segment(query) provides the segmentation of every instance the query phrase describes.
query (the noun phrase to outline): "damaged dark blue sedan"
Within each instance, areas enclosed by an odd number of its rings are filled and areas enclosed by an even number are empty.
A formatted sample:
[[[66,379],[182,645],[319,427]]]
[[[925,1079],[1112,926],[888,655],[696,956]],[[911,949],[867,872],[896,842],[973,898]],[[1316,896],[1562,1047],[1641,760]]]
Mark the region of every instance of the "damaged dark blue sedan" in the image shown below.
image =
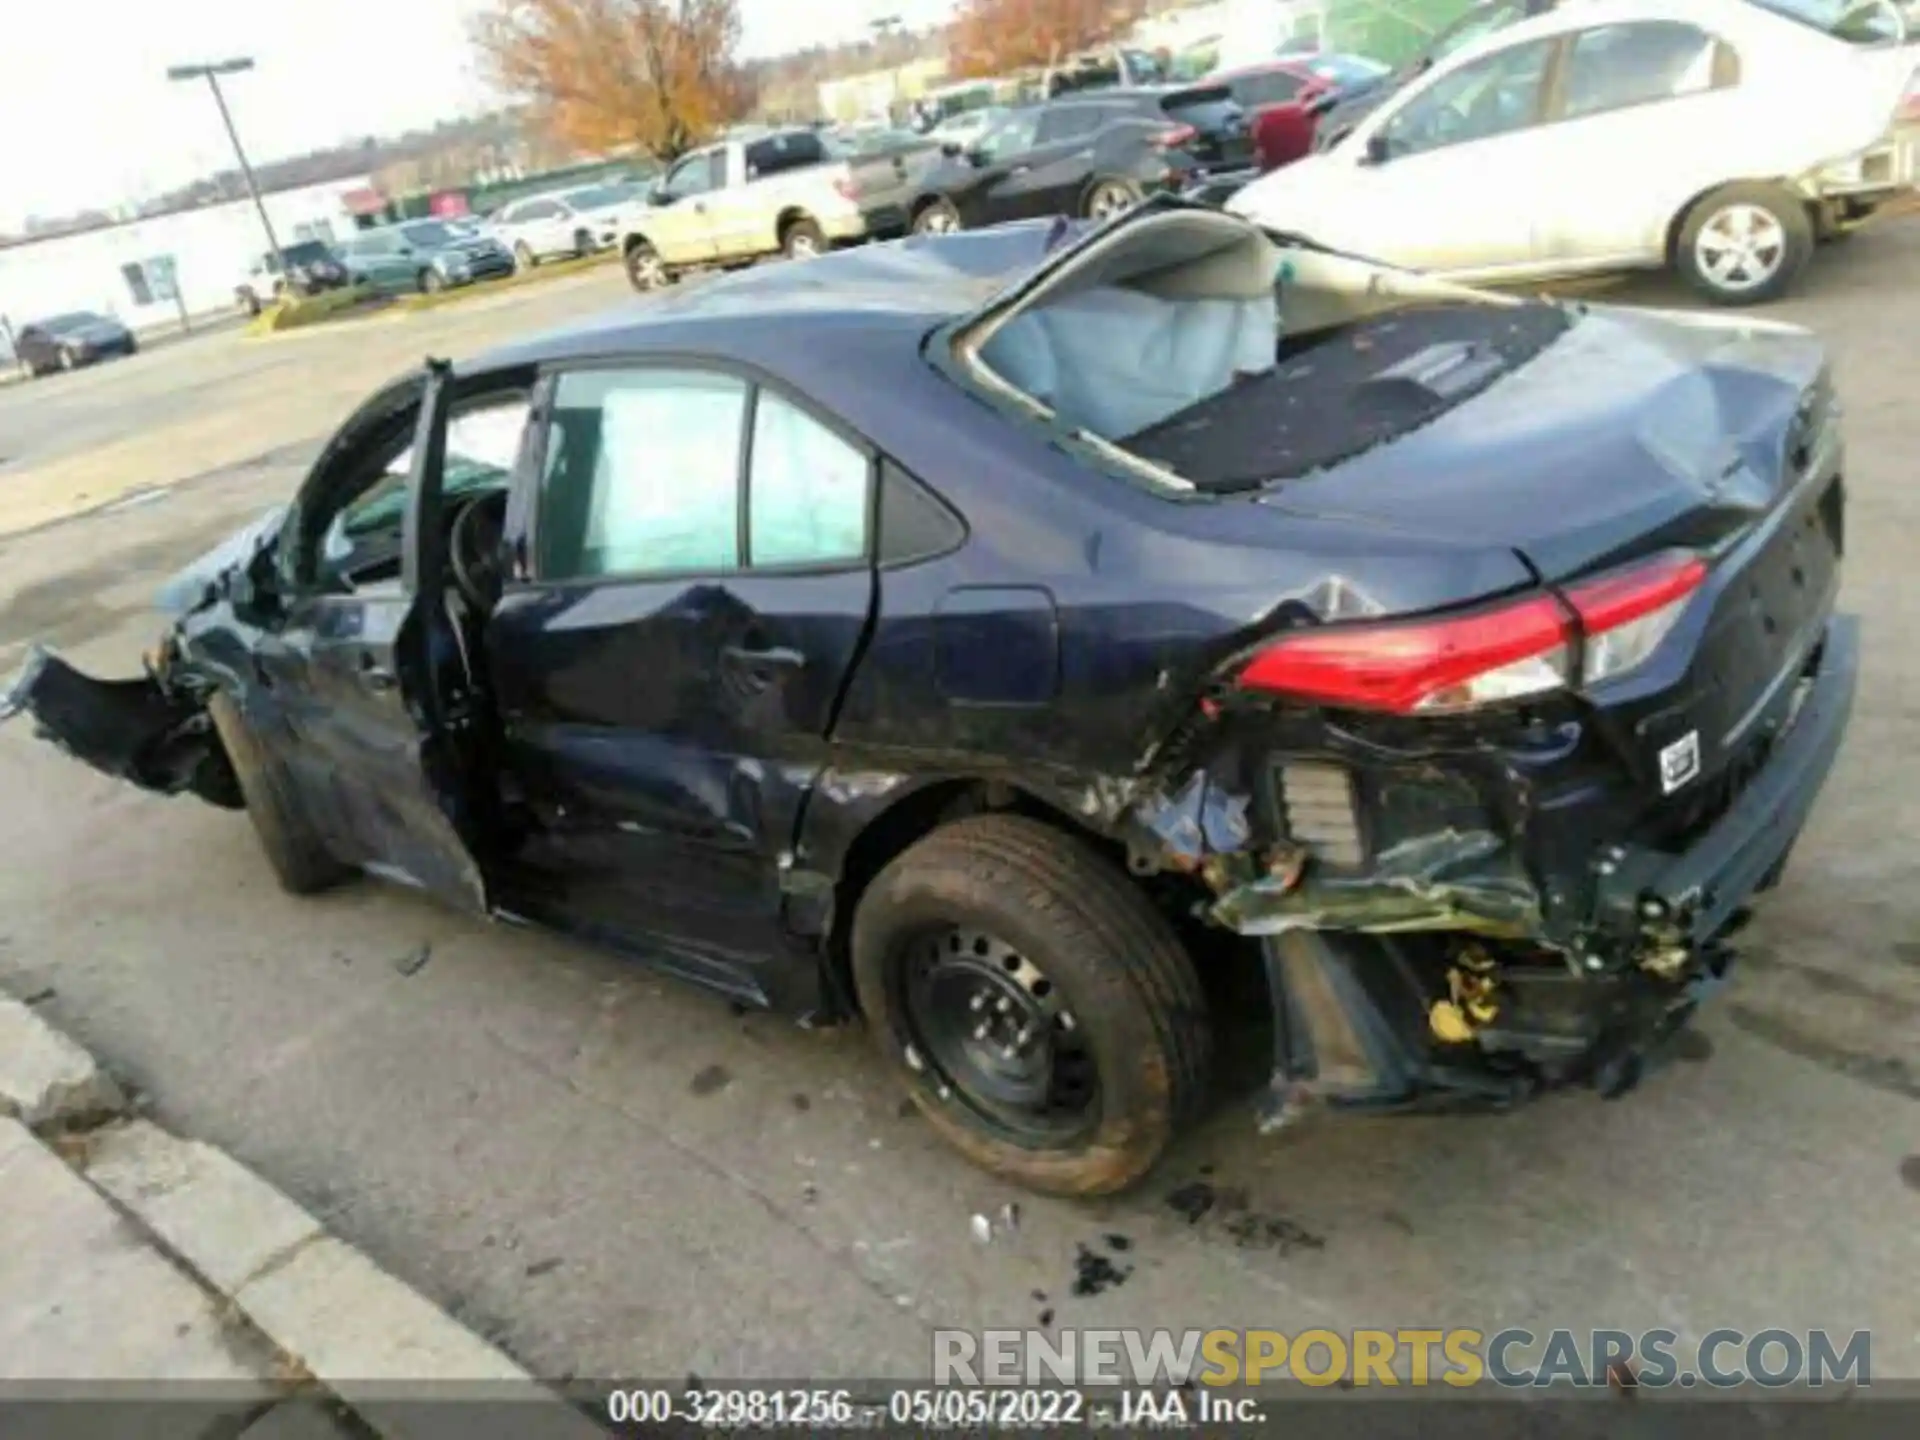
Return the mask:
[[[295,498],[170,587],[175,621],[139,680],[99,682],[40,652],[1,701],[78,758],[144,787],[245,809],[287,889],[313,892],[363,870],[413,883],[465,908],[599,940],[744,1001],[823,1021],[862,1016],[921,1109],[972,1160],[1035,1189],[1091,1195],[1136,1182],[1204,1103],[1238,979],[1269,1000],[1272,1125],[1313,1107],[1507,1106],[1564,1083],[1623,1093],[1728,969],[1751,900],[1775,883],[1842,740],[1856,680],[1857,626],[1834,611],[1844,530],[1840,413],[1820,347],[1794,328],[1497,297],[1386,269],[1170,200],[1070,235],[1041,224],[909,241],[736,276],[456,367],[435,361],[372,397],[327,446]]]

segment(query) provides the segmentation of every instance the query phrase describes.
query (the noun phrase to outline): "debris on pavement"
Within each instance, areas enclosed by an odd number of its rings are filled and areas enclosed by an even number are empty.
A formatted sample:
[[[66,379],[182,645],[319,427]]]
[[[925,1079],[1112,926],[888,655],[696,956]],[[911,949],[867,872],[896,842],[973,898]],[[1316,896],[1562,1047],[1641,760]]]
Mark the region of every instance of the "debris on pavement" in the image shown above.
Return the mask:
[[[1195,1181],[1177,1188],[1166,1196],[1166,1203],[1190,1225],[1196,1225],[1214,1208],[1217,1196],[1213,1186],[1205,1181]]]
[[[991,1243],[993,1236],[993,1225],[988,1215],[976,1213],[971,1217],[971,1234],[975,1243],[984,1245]]]
[[[1083,1244],[1076,1246],[1075,1271],[1072,1293],[1078,1297],[1092,1297],[1123,1285],[1133,1272],[1133,1267],[1116,1265],[1107,1255],[1095,1251]]]
[[[403,977],[411,977],[419,973],[428,963],[432,954],[432,947],[430,943],[424,943],[415,949],[402,956],[396,958],[392,963],[396,972]]]

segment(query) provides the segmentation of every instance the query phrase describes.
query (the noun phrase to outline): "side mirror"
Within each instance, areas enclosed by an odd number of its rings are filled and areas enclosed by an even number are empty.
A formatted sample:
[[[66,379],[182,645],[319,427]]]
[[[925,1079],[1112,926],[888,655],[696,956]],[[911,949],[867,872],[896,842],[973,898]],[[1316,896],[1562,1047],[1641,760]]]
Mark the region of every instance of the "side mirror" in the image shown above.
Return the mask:
[[[983,148],[977,146],[966,150],[965,157],[969,163],[976,167],[983,167],[991,163],[992,158],[989,152]]]
[[[951,158],[958,158],[965,154],[964,146],[955,141],[949,140],[942,143],[940,148],[944,155]]]
[[[1383,133],[1375,132],[1368,138],[1364,156],[1364,163],[1371,165],[1381,165],[1386,163],[1393,157],[1389,141]]]
[[[648,190],[646,198],[649,205],[658,207],[669,203],[670,198],[664,186],[654,186]]]

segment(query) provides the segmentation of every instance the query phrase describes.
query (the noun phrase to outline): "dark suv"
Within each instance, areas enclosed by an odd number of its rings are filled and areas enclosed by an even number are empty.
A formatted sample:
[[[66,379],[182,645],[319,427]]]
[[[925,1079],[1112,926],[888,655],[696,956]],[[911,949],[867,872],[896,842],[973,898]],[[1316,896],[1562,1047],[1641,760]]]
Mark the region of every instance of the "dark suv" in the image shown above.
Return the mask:
[[[309,296],[350,285],[352,276],[331,244],[318,240],[305,240],[281,247],[279,254],[263,254],[252,263],[248,277],[235,287],[235,301],[243,313],[255,316],[268,304],[289,292],[297,296]],[[285,275],[282,274],[281,260],[285,261]]]
[[[951,146],[945,161],[926,172],[911,212],[914,231],[932,233],[1054,215],[1105,218],[1160,190],[1180,191],[1220,174],[1254,175],[1252,142],[1245,115],[1224,85],[1113,89],[1065,95],[1043,104],[1007,112],[969,148]]]

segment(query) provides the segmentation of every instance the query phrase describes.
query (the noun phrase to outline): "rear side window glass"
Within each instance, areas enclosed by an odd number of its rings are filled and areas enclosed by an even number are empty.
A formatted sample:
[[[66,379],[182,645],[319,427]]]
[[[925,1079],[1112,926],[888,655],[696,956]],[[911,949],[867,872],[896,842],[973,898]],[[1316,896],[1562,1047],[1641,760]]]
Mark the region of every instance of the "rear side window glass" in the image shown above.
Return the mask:
[[[829,158],[825,144],[816,134],[795,132],[773,136],[754,142],[745,149],[745,164],[748,178],[762,178],[787,171],[821,163]]]
[[[861,561],[867,554],[871,463],[865,453],[788,400],[763,389],[755,403],[749,486],[749,539],[751,564],[765,566]]]
[[[748,387],[733,377],[698,371],[649,370],[626,372],[580,372],[563,375],[557,384],[537,523],[541,576],[552,579],[690,571],[727,571],[739,567],[739,476]]]
[[[1712,90],[1716,79],[1716,43],[1713,37],[1689,25],[1669,21],[1601,26],[1576,35],[1566,65],[1564,117],[1576,118]]]
[[[883,565],[903,565],[945,554],[960,545],[967,535],[963,522],[931,493],[891,463],[883,461],[879,507],[878,559]]]
[[[1091,134],[1100,128],[1106,118],[1100,106],[1093,105],[1063,105],[1049,108],[1041,118],[1036,142],[1043,145],[1075,139]]]

